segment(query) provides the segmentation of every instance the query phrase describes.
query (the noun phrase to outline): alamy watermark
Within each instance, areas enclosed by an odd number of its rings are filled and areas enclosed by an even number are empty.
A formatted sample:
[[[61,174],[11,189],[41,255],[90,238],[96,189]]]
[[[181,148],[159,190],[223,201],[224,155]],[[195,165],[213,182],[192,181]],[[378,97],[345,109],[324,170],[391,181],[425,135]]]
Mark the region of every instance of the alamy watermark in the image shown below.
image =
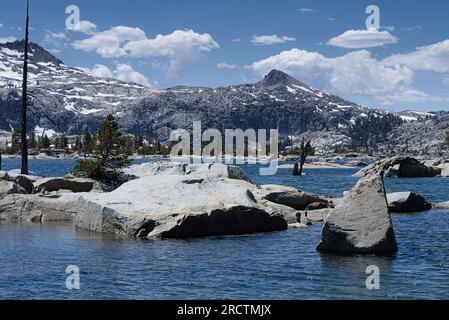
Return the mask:
[[[193,123],[193,128],[192,133],[184,129],[178,129],[172,132],[170,138],[170,142],[177,143],[171,148],[170,159],[175,162],[181,161],[195,164],[208,163],[212,162],[216,163],[233,164],[254,164],[261,163],[269,166],[259,168],[259,174],[265,176],[274,175],[278,172],[279,156],[279,133],[277,129],[271,129],[268,134],[267,129],[248,129],[244,131],[241,129],[228,129],[224,130],[224,138],[222,131],[215,129],[202,130],[201,120]]]
[[[366,280],[365,284],[367,289],[370,290],[380,290],[380,269],[377,265],[372,265],[367,267],[366,272],[369,275]]]
[[[68,290],[80,290],[80,270],[78,266],[74,265],[68,265],[65,272],[69,275],[66,279],[65,285]]]
[[[81,26],[80,9],[77,5],[68,5],[66,9],[66,13],[68,16],[66,20],[66,29],[68,30],[75,31],[80,30]]]

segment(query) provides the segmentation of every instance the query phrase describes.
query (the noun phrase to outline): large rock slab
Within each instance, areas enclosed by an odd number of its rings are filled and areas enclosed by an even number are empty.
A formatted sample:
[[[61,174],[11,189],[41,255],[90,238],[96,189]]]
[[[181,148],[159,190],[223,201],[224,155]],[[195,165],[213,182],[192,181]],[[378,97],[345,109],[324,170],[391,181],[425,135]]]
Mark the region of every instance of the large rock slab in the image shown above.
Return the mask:
[[[243,234],[284,230],[287,228],[287,223],[280,215],[270,214],[266,208],[258,203],[251,191],[255,186],[243,180],[216,178],[205,178],[203,174],[183,175],[176,174],[147,176],[127,183],[111,193],[99,194],[84,194],[79,204],[75,221],[77,227],[97,232],[112,234],[121,237],[156,238],[180,238]]]
[[[192,175],[201,176],[205,178],[224,178],[240,180],[251,182],[250,178],[237,166],[227,166],[223,164],[185,164],[167,161],[159,161],[155,162],[146,163],[129,167],[124,170],[124,173],[138,177],[142,177],[160,175]]]
[[[36,195],[13,194],[6,197],[0,201],[0,222],[31,222],[40,223],[54,221],[72,221],[76,213],[78,204],[79,196],[69,195],[63,195],[51,197],[47,197]]]
[[[387,198],[388,206],[390,212],[401,213],[408,213],[428,211],[432,208],[432,205],[426,201],[426,199],[418,194],[411,192],[401,192],[395,193],[387,194]]]
[[[322,232],[322,238],[317,248],[318,251],[336,254],[368,254],[391,255],[398,251],[390,214],[388,210],[384,186],[383,179],[379,174],[361,179],[357,184],[330,213],[327,219]]]

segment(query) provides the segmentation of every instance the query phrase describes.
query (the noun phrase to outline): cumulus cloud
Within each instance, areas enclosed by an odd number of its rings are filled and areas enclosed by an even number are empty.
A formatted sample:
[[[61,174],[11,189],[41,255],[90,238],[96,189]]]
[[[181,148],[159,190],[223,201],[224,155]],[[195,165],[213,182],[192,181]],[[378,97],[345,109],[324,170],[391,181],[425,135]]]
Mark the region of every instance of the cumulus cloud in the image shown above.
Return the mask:
[[[95,51],[96,53],[105,58],[116,58],[128,55],[123,47],[123,46],[129,42],[147,39],[145,32],[139,28],[135,28],[123,26],[117,26],[105,31],[97,33],[91,37],[86,39],[76,41],[72,44],[75,49],[91,52]]]
[[[97,29],[97,25],[90,21],[85,20],[81,21],[80,22],[77,29],[70,30],[76,32],[80,32],[87,35],[93,35],[95,34]]]
[[[106,66],[101,64],[96,64],[92,69],[84,68],[78,68],[94,76],[102,78],[112,78],[126,82],[131,82],[143,85],[149,87],[151,87],[150,81],[142,74],[136,71],[131,65],[125,64],[117,64],[115,70],[111,70],[110,68]]]
[[[88,52],[94,51],[101,56],[105,58],[112,58],[129,57],[134,58],[157,57],[164,57],[169,60],[168,75],[175,76],[180,69],[186,64],[195,62],[206,53],[219,47],[218,43],[213,39],[211,35],[206,33],[202,34],[197,33],[192,30],[177,30],[170,34],[166,35],[158,35],[154,38],[148,38],[142,29],[122,26],[118,26],[102,32],[97,33],[91,37],[83,40],[76,41],[72,44],[74,48]]]
[[[234,64],[230,64],[223,62],[217,64],[217,68],[222,69],[235,69],[237,66]]]
[[[404,65],[416,71],[431,71],[439,73],[449,73],[449,39],[444,41],[430,45],[416,48],[416,51],[406,54],[398,54],[391,56],[385,60],[387,64],[393,65],[397,64]]]
[[[297,49],[292,49],[256,62],[248,67],[261,76],[273,69],[279,69],[315,86],[338,94],[353,95],[368,95],[375,96],[387,93],[394,92],[397,88],[409,86],[413,81],[414,72],[406,66],[387,64],[372,57],[371,53],[365,50],[355,51],[339,57],[333,58],[326,57],[317,52],[313,52]]]
[[[350,49],[357,49],[370,48],[382,46],[390,44],[396,44],[398,41],[398,39],[387,31],[380,31],[376,29],[367,29],[365,30],[349,30],[338,36],[330,39],[327,44],[332,46]]]
[[[84,71],[85,72],[97,77],[104,78],[113,78],[113,73],[107,66],[100,64],[96,64],[92,69],[80,67],[77,69],[80,69]]]
[[[0,44],[2,44],[10,42],[15,42],[17,39],[14,37],[0,37]]]
[[[255,45],[271,45],[289,42],[290,41],[294,41],[297,40],[293,37],[284,36],[272,35],[262,35],[260,36],[254,35],[251,40],[251,42]]]

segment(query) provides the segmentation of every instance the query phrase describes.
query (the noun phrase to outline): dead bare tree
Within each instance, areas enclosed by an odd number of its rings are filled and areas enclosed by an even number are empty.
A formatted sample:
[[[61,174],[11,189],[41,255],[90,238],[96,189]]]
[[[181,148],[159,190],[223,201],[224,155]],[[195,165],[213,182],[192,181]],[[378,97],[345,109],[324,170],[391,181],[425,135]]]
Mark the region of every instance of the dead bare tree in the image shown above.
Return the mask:
[[[23,72],[22,95],[21,120],[21,153],[22,159],[21,170],[21,174],[28,175],[29,171],[28,162],[28,153],[27,130],[27,89],[28,67],[28,56],[29,34],[29,0],[27,0],[26,19],[25,35],[24,54]]]
[[[304,165],[306,161],[307,157],[312,151],[312,148],[310,140],[306,143],[304,138],[303,137],[301,144],[300,157],[300,161],[294,165],[293,175],[296,176],[302,176],[303,172]]]

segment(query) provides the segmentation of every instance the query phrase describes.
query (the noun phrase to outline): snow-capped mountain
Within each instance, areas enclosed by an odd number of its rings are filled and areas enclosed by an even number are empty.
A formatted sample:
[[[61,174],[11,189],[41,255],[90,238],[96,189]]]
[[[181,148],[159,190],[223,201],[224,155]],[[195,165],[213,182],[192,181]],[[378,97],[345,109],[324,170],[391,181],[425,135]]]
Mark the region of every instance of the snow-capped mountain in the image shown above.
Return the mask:
[[[40,132],[79,134],[96,131],[107,114],[111,113],[117,118],[123,130],[130,133],[150,135],[166,141],[173,129],[191,129],[193,121],[202,121],[203,128],[232,129],[279,129],[281,135],[299,139],[304,136],[312,139],[319,150],[332,151],[338,148],[347,149],[351,147],[354,134],[362,132],[361,139],[385,145],[388,141],[402,147],[406,140],[421,141],[437,152],[444,141],[444,128],[448,114],[421,113],[410,111],[395,114],[384,110],[368,108],[315,89],[280,71],[273,70],[259,83],[215,88],[180,86],[158,91],[136,84],[95,77],[81,70],[67,66],[61,61],[36,44],[30,44],[30,127]],[[20,95],[23,42],[0,44],[0,129],[7,130],[19,126]],[[437,127],[439,131],[433,134],[422,135]],[[444,121],[439,126],[435,126],[436,121]],[[426,136],[427,141],[423,141],[420,137]]]
[[[91,75],[81,70],[67,66],[61,61],[36,44],[31,44],[29,56],[29,90],[31,103],[30,114],[30,124],[58,132],[78,132],[83,130],[83,126],[87,125],[86,129],[95,124],[90,118],[101,118],[110,113],[116,113],[148,94],[152,90],[137,84],[127,83],[112,79],[102,79]],[[0,44],[0,128],[5,129],[17,126],[18,122],[18,107],[21,91],[23,59],[23,42]]]

